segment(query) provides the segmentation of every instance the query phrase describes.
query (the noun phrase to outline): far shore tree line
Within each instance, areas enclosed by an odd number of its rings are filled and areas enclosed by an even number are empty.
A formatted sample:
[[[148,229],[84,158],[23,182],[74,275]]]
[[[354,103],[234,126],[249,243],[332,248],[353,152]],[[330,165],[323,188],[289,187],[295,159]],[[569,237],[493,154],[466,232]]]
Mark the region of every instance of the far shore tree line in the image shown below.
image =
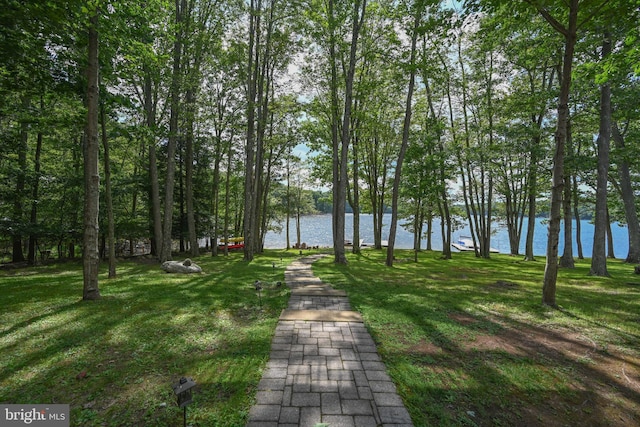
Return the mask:
[[[85,299],[99,298],[98,267],[101,251],[109,261],[109,276],[116,276],[116,247],[147,239],[152,254],[161,262],[171,260],[175,244],[192,256],[200,255],[199,239],[206,238],[212,255],[220,255],[219,242],[232,236],[245,237],[244,259],[249,261],[262,251],[267,230],[288,226],[312,211],[332,213],[335,263],[347,263],[345,250],[359,251],[359,212],[373,214],[375,247],[381,248],[384,212],[391,213],[387,266],[392,266],[396,227],[402,222],[415,234],[415,250],[420,250],[420,237],[437,231],[442,235],[444,259],[451,258],[451,237],[463,217],[481,256],[489,258],[493,223],[497,220],[507,225],[511,253],[533,261],[534,221],[524,221],[548,212],[549,228],[542,302],[554,307],[558,267],[572,268],[575,257],[592,257],[592,275],[607,276],[607,257],[612,255],[611,222],[626,224],[629,240],[628,263],[640,263],[640,226],[637,214],[640,179],[640,66],[639,2],[626,0],[468,0],[456,10],[442,0],[305,0],[293,2],[278,0],[120,0],[48,0],[44,2],[10,2],[0,10],[0,249],[14,262],[36,263],[40,256],[83,257]],[[591,216],[595,225],[593,254],[574,254],[572,220]],[[345,249],[345,210],[354,212],[353,248]],[[564,233],[564,253],[558,253],[559,233]],[[441,229],[431,230],[436,218]]]

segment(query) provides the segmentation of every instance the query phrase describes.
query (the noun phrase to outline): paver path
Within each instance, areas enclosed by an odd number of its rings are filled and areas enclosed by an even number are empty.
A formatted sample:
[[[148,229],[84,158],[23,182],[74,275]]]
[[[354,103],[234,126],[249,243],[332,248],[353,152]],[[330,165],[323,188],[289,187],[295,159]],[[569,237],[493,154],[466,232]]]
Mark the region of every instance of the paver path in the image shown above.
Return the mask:
[[[318,426],[339,427],[413,426],[411,419],[380,359],[373,340],[363,324],[359,313],[352,311],[347,297],[344,291],[335,290],[312,275],[311,264],[324,255],[312,255],[293,262],[285,271],[285,281],[292,290],[288,308],[284,310],[276,329],[269,360],[258,387],[256,404],[251,408],[247,427],[314,427]]]

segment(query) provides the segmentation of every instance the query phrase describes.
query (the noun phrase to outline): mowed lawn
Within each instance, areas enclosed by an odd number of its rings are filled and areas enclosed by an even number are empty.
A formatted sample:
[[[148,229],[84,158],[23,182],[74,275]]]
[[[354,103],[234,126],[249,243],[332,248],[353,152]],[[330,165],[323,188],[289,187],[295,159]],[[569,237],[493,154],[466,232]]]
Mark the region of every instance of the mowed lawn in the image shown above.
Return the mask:
[[[394,268],[384,266],[386,252],[363,251],[361,256],[349,256],[349,266],[335,266],[330,258],[323,259],[313,265],[315,274],[335,287],[347,290],[353,307],[361,311],[389,371],[417,426],[623,426],[640,425],[640,276],[633,273],[633,265],[609,259],[610,278],[589,277],[589,261],[578,261],[574,270],[560,269],[557,285],[558,311],[541,305],[544,256],[535,262],[524,262],[521,257],[493,254],[491,260],[480,259],[469,253],[455,253],[452,260],[441,260],[438,253],[422,252],[414,264],[412,251],[397,251]]]
[[[205,256],[194,259],[204,270],[203,274],[181,275],[164,273],[157,262],[119,262],[116,279],[106,279],[106,264],[100,277],[101,301],[82,302],[82,271],[80,263],[66,263],[40,267],[0,271],[0,403],[67,403],[71,405],[71,426],[182,426],[182,412],[177,406],[171,385],[184,376],[192,377],[197,383],[193,404],[188,407],[188,422],[193,425],[210,426],[243,426],[254,395],[253,391],[269,356],[271,339],[281,310],[286,306],[289,293],[285,286],[276,286],[284,277],[283,270],[293,255],[272,251],[249,263],[242,261],[242,253],[233,253],[228,258]],[[264,288],[259,296],[252,284],[261,279]]]
[[[313,264],[314,273],[337,288],[347,289],[353,308],[361,311],[416,426],[583,425],[640,425],[640,276],[633,274],[633,266],[609,260],[610,278],[588,277],[589,263],[579,261],[575,270],[561,270],[558,281],[558,311],[540,304],[544,260],[523,263],[520,258],[497,254],[490,260],[477,259],[471,254],[454,254],[454,260],[442,261],[435,252],[422,252],[416,264],[411,251],[397,251],[394,268],[384,266],[384,251],[366,250],[359,256],[349,254],[348,266],[336,266],[331,255]],[[287,305],[289,290],[279,285],[286,265],[298,255],[298,251],[267,251],[248,264],[239,253],[217,258],[203,256],[195,259],[205,273],[193,275],[165,274],[156,262],[119,262],[117,279],[107,279],[105,265],[100,280],[102,301],[82,303],[82,271],[79,262],[0,271],[0,403],[70,403],[73,426],[173,426],[182,424],[182,412],[177,408],[171,385],[182,376],[192,376],[197,384],[193,404],[188,407],[188,423],[194,426],[243,426],[269,353],[270,343],[281,310]],[[260,279],[264,287],[259,296],[252,285]]]

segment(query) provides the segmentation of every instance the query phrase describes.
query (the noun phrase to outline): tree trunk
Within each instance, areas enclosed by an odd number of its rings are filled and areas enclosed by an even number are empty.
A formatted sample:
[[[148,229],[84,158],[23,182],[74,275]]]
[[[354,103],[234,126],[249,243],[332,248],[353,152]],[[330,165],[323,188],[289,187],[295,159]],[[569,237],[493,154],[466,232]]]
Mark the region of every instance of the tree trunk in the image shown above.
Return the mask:
[[[610,215],[607,207],[607,215],[606,228],[607,234],[606,232],[607,238],[607,258],[615,259],[615,255],[613,237],[611,227]]]
[[[35,228],[37,225],[37,209],[39,193],[39,189],[41,165],[41,157],[43,138],[43,134],[41,130],[39,130],[37,136],[37,142],[34,163],[34,175],[32,191],[32,202],[30,220],[31,226]],[[36,260],[37,236],[32,232],[29,238],[28,263],[35,266]],[[42,113],[44,110],[43,100],[41,97],[41,104],[40,109]]]
[[[290,248],[290,233],[289,226],[290,228],[291,205],[291,187],[290,183],[291,177],[290,165],[291,155],[291,149],[289,149],[286,161],[286,216],[285,224],[286,240],[286,249],[289,250]]]
[[[183,12],[186,8],[186,0],[175,0],[175,14],[176,38],[174,42],[172,78],[170,92],[170,107],[169,132],[167,150],[167,158],[163,223],[163,236],[161,256],[160,259],[161,263],[172,259],[172,232],[175,177],[175,157],[177,148],[178,132],[178,121],[180,96],[181,80],[182,38],[183,38],[181,26],[183,19]]]
[[[544,106],[537,114],[531,114],[531,123],[536,131],[532,139],[531,150],[530,152],[531,158],[528,181],[528,194],[527,199],[528,203],[527,214],[528,219],[526,240],[525,245],[525,261],[534,261],[533,244],[536,222],[536,200],[538,192],[539,158],[539,154],[541,137],[541,131],[544,118],[548,109],[547,102]],[[542,90],[546,90],[550,91],[554,81],[554,74],[555,67],[552,67],[547,80],[547,72],[544,73],[541,86]],[[532,96],[536,91],[533,77],[530,72],[529,77]]]
[[[351,205],[353,209],[353,242],[352,253],[357,254],[361,252],[360,243],[360,207],[359,182],[359,172],[358,149],[358,133],[357,131],[353,141],[352,154],[353,152],[353,192]]]
[[[640,263],[640,224],[635,204],[635,197],[633,188],[631,184],[631,176],[629,162],[624,155],[625,143],[623,134],[621,133],[617,122],[613,120],[612,127],[612,136],[617,149],[623,151],[617,163],[620,182],[620,191],[624,206],[625,214],[628,230],[629,250],[625,262],[628,263]]]
[[[186,96],[186,100],[188,108],[188,117],[185,160],[186,174],[186,196],[187,224],[190,246],[190,252],[192,257],[199,257],[199,247],[196,229],[195,213],[193,199],[193,194],[194,142],[194,135],[195,95],[192,89],[188,89]]]
[[[98,52],[98,15],[96,10],[90,18],[88,34],[87,102],[87,116],[85,132],[84,163],[84,173],[85,193],[84,197],[83,240],[83,300],[95,300],[100,298],[98,283],[99,255],[98,245],[99,225],[98,219],[99,213],[99,173],[98,162],[99,154],[98,131],[98,113],[99,91],[98,75],[99,71]]]
[[[231,176],[232,170],[233,150],[231,142],[234,138],[230,138],[230,141],[227,154],[227,168],[225,180],[225,209],[224,214],[223,233],[223,237],[225,242],[224,249],[224,255],[228,257],[228,240],[229,236],[230,208],[231,194],[230,196],[231,188]]]
[[[461,75],[462,109],[464,124],[464,132],[465,150],[459,145],[455,143],[455,135],[453,135],[454,144],[459,170],[465,209],[468,220],[470,235],[473,242],[475,255],[480,257],[480,248],[477,237],[479,233],[479,228],[477,222],[478,214],[474,202],[476,193],[474,189],[475,175],[472,170],[469,158],[470,154],[470,134],[467,79],[462,53],[462,37],[459,35],[457,44],[458,58]],[[450,97],[449,100],[450,118],[452,125],[452,133],[454,124],[452,107]]]
[[[12,234],[12,262],[16,263],[25,261],[22,245],[23,211],[24,194],[26,181],[27,153],[28,147],[28,135],[29,125],[28,120],[24,119],[20,125],[20,134],[18,146],[18,162],[19,170],[17,174],[16,185],[16,190],[14,194],[13,219],[12,220],[16,231]],[[22,113],[25,117],[30,114],[31,100],[30,96],[24,96],[22,103]]]
[[[149,169],[150,191],[150,204],[152,228],[152,240],[151,253],[159,259],[162,259],[162,247],[163,243],[162,232],[162,222],[159,183],[156,149],[156,143],[154,130],[156,123],[156,110],[153,100],[151,75],[149,70],[145,67],[144,86],[143,90],[144,98],[145,124],[148,130]]]
[[[214,163],[212,193],[212,205],[213,225],[210,238],[211,242],[211,256],[218,256],[218,247],[219,237],[218,233],[220,220],[219,218],[220,206],[220,166],[224,152],[222,144],[222,129],[220,128],[216,133],[215,142],[216,140],[215,158]],[[218,122],[222,123],[222,119]]]
[[[79,190],[72,193],[71,200],[71,213],[70,224],[72,232],[64,236],[68,239],[67,244],[67,255],[69,259],[74,259],[76,254],[76,250],[75,246],[76,242],[76,235],[79,235],[79,231],[80,226],[79,221],[79,216],[81,201],[81,195]],[[78,144],[77,139],[72,153],[74,173],[74,177],[80,177],[80,171],[82,164],[84,153],[86,134],[83,133]],[[80,147],[82,153],[79,152],[75,147]],[[61,206],[60,212],[63,211]]]
[[[243,232],[245,241],[244,256],[244,261],[253,261],[255,245],[254,238],[256,215],[256,190],[255,186],[256,144],[255,115],[257,88],[257,76],[259,65],[259,50],[260,40],[259,36],[261,0],[256,7],[255,0],[251,0],[250,13],[248,54],[247,75],[247,126],[245,152],[245,166],[244,217]]]
[[[573,58],[577,36],[578,0],[569,0],[569,21],[568,28],[560,28],[556,26],[557,22],[543,9],[539,9],[540,14],[551,23],[565,38],[565,42],[561,82],[557,113],[557,127],[555,135],[555,149],[553,158],[551,202],[546,255],[547,253],[544,276],[542,298],[542,303],[552,307],[556,307],[556,286],[558,270],[558,250],[564,180],[564,164],[565,146],[567,138],[567,128],[569,117],[569,101]]]
[[[108,245],[109,249],[108,260],[108,278],[116,278],[115,233],[115,227],[111,184],[111,175],[109,149],[109,145],[106,130],[106,121],[103,103],[100,103],[101,133],[104,152],[105,195],[105,198],[108,221]],[[135,254],[131,251],[130,250],[131,255]]]
[[[179,237],[179,252],[182,253],[186,252],[184,236],[185,236],[186,226],[185,198],[184,183],[184,176],[183,169],[184,165],[183,150],[183,140],[179,139],[177,148],[178,152],[178,184],[179,216],[178,214],[179,222],[179,228],[178,233]]]
[[[451,259],[452,254],[451,249],[451,243],[452,223],[448,200],[446,171],[445,152],[444,145],[442,139],[443,130],[439,126],[437,129],[437,147],[439,160],[438,165],[437,179],[440,196],[437,200],[438,209],[441,217],[440,227],[443,245],[442,255],[442,259]],[[437,120],[437,114],[433,103],[433,99],[428,77],[426,70],[424,70],[424,75],[423,79],[425,86],[430,113],[434,120]],[[416,263],[417,261],[417,253],[416,255]]]
[[[386,264],[389,268],[393,266],[394,254],[393,255],[397,229],[399,193],[403,162],[408,145],[410,128],[412,115],[412,99],[414,90],[416,70],[415,63],[418,31],[422,18],[422,7],[417,5],[418,9],[415,12],[411,43],[410,64],[411,68],[405,108],[405,115],[403,125],[402,142],[396,165],[394,182],[392,193],[392,215],[387,249]]]
[[[581,220],[579,210],[579,195],[578,182],[577,177],[573,174],[571,184],[573,189],[572,193],[573,201],[572,206],[574,211],[573,216],[576,224],[575,228],[576,244],[578,255],[578,259],[582,260],[584,257],[582,246],[581,233]]]
[[[367,0],[358,0],[354,2],[352,18],[352,28],[350,48],[349,63],[346,76],[344,97],[345,101],[342,119],[342,129],[339,147],[334,147],[334,233],[334,242],[335,264],[347,264],[345,249],[345,222],[346,198],[349,143],[351,139],[351,116],[353,104],[353,90],[359,33],[362,26],[365,15]],[[335,68],[335,56],[332,62]]]
[[[611,128],[611,92],[609,83],[606,82],[601,85],[600,108],[600,117],[599,134],[597,140],[597,178],[594,235],[592,259],[589,275],[596,276],[609,276],[607,269],[606,244],[607,223],[607,193],[609,162],[609,155]],[[611,36],[609,32],[605,32],[602,50],[602,59],[604,60],[611,52]]]
[[[571,175],[565,170],[563,205],[563,209],[564,241],[563,254],[560,259],[560,267],[565,268],[575,268],[575,264],[573,256],[573,216],[571,206],[572,194]]]

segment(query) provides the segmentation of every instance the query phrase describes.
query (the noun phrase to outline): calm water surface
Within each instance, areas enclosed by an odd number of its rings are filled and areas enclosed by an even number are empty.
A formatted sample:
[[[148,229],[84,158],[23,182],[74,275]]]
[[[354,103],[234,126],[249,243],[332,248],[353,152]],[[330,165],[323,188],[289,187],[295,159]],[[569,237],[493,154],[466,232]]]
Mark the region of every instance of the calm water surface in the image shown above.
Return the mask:
[[[301,241],[308,245],[332,247],[331,215],[312,215],[301,217]],[[620,258],[626,258],[628,250],[628,239],[627,228],[614,223],[611,227],[613,236],[615,257]],[[546,255],[547,227],[544,218],[537,218],[534,239],[534,255],[541,256]],[[491,239],[491,246],[497,249],[502,253],[510,253],[507,229],[497,224],[493,227],[495,231]],[[581,220],[581,236],[584,255],[590,258],[592,251],[594,227],[588,220]],[[360,237],[365,243],[373,244],[373,216],[369,214],[360,214]],[[395,247],[399,249],[411,249],[413,245],[413,235],[403,228],[400,221],[397,230]],[[265,248],[286,248],[286,235],[284,230],[280,233],[269,232],[265,237]],[[432,246],[434,250],[442,250],[442,243],[439,220],[434,220]],[[353,214],[347,214],[346,221],[345,235],[348,240],[353,238]],[[383,240],[388,239],[389,228],[391,220],[391,214],[385,214],[383,220],[384,226],[382,236]],[[469,230],[467,226],[453,232],[454,241],[461,236],[470,236]],[[295,221],[291,220],[290,227],[290,238],[292,246],[296,242]],[[520,253],[524,253],[526,235],[524,232],[520,244]],[[563,250],[563,236],[561,231],[560,240],[560,255]],[[574,224],[574,255],[577,255],[577,246],[575,242],[575,222]],[[422,240],[422,248],[426,248],[426,239]],[[524,230],[527,226],[525,218]]]

